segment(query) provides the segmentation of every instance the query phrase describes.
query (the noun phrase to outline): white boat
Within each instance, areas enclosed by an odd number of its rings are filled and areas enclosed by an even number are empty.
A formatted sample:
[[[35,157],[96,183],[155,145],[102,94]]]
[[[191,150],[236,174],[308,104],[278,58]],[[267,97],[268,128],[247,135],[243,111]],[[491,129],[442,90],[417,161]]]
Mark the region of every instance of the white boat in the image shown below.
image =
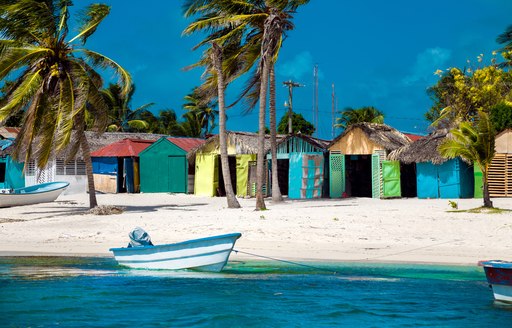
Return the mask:
[[[499,260],[491,260],[489,261],[483,261],[479,262],[479,266],[483,266],[486,276],[487,280],[490,285],[492,289],[495,300],[508,303],[512,303],[512,262],[505,261]]]
[[[69,184],[68,182],[51,182],[10,190],[3,190],[0,194],[0,207],[7,207],[52,202],[60,195]]]
[[[201,271],[217,272],[221,271],[226,264],[237,239],[241,237],[241,233],[232,233],[223,235],[214,236],[171,244],[153,245],[110,249],[114,254],[116,261],[121,265],[138,269],[165,269],[170,270],[191,269]]]

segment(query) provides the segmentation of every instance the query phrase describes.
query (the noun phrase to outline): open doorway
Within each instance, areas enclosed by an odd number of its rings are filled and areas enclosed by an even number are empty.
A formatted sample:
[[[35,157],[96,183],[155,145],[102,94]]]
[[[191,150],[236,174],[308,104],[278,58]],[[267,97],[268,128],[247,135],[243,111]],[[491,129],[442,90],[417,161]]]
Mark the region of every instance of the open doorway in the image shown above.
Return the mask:
[[[371,155],[346,155],[345,158],[346,180],[346,192],[349,197],[372,197],[372,178]]]
[[[217,192],[217,196],[223,197],[226,196],[226,193],[222,171],[222,165],[220,157],[220,155],[218,155],[216,159],[218,162],[218,166],[217,164],[218,170],[219,184]],[[228,161],[231,181],[233,188],[233,190],[236,194],[236,181],[237,183],[236,176],[236,156],[228,156]]]
[[[288,195],[289,191],[289,159],[279,159],[277,160],[278,168],[278,180],[279,186],[281,193],[281,195]]]
[[[417,191],[416,168],[416,164],[414,163],[408,164],[400,163],[401,195],[403,197],[411,198],[413,197],[417,197]]]

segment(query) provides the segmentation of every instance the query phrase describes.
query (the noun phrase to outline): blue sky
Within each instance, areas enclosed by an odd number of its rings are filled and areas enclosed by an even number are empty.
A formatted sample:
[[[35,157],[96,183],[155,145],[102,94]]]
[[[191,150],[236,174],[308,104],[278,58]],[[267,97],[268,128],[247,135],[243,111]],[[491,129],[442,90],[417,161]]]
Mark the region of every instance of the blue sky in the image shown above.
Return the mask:
[[[399,0],[362,0],[356,1],[313,0],[299,9],[294,19],[295,29],[289,33],[276,66],[278,119],[285,113],[284,103],[288,96],[286,88],[282,87],[282,82],[291,79],[306,86],[294,89],[294,111],[302,114],[313,123],[313,68],[316,63],[319,68],[319,123],[317,137],[331,139],[332,84],[336,85],[337,111],[347,107],[374,106],[384,112],[386,123],[402,131],[423,134],[427,132],[428,123],[422,117],[432,104],[425,90],[436,83],[437,78],[433,73],[438,69],[467,66],[467,59],[476,65],[476,58],[480,53],[489,60],[492,51],[498,49],[495,39],[512,21],[512,0],[439,0],[421,1]],[[181,33],[190,21],[182,18],[181,7],[182,1],[147,0],[143,2],[120,0],[101,1],[111,6],[111,13],[88,42],[87,46],[114,59],[131,73],[136,87],[132,108],[151,102],[156,103],[153,109],[156,113],[162,109],[173,109],[181,115],[184,96],[201,83],[201,70],[183,71],[183,67],[195,62],[201,53],[190,49],[199,41],[199,37],[182,37]],[[228,110],[227,129],[255,132],[257,128],[257,111],[243,116],[241,107]],[[240,83],[228,87],[228,101],[234,98]],[[77,8],[96,1],[75,1]]]

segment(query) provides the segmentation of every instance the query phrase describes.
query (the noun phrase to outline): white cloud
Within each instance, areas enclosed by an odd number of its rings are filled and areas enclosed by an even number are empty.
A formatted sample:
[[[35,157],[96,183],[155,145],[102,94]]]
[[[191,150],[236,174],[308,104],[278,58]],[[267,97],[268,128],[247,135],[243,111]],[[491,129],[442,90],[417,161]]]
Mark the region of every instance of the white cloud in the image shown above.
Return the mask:
[[[306,78],[311,79],[313,72],[314,63],[313,58],[310,52],[305,51],[298,54],[292,59],[290,61],[284,62],[278,67],[276,73],[285,78],[286,79],[300,80]]]
[[[405,85],[409,85],[413,84],[417,82],[426,81],[432,79],[434,72],[439,69],[444,69],[448,61],[451,57],[451,50],[438,47],[426,49],[422,52],[417,55],[415,64],[412,68],[411,73],[402,80]]]

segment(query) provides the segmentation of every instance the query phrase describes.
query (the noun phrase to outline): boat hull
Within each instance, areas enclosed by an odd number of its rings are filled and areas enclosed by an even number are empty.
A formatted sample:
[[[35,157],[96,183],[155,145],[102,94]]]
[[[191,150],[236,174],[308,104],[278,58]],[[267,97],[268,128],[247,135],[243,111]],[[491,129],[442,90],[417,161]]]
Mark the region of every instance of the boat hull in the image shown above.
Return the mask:
[[[53,183],[48,183],[17,189],[10,193],[0,193],[0,207],[8,207],[50,202],[54,202],[70,183],[65,182],[55,182]]]
[[[227,262],[236,241],[242,235],[238,233],[229,234],[186,241],[181,243],[150,246],[146,246],[122,248],[114,248],[110,249],[114,254],[116,261],[121,265],[137,269],[159,269],[172,270],[191,269],[201,271],[217,272],[221,271]]]
[[[488,283],[489,283],[492,289],[495,300],[508,303],[512,303],[512,262],[501,261],[497,260],[493,260],[491,261],[486,261],[480,262],[480,265],[484,267],[484,269]]]

